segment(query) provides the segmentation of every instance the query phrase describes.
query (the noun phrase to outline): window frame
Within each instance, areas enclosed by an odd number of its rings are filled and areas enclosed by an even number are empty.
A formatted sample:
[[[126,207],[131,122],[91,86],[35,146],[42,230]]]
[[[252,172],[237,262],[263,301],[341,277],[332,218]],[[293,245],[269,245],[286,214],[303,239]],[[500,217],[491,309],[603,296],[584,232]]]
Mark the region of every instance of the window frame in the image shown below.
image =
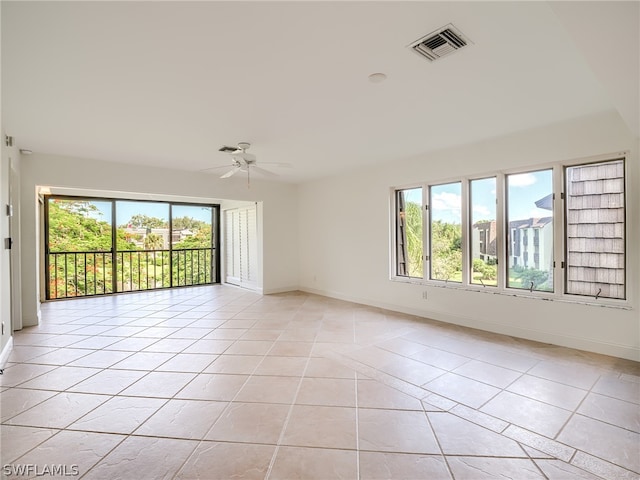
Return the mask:
[[[600,155],[485,172],[475,175],[444,178],[435,178],[431,181],[391,187],[390,260],[389,281],[416,284],[426,287],[447,288],[512,296],[627,309],[631,307],[633,293],[629,286],[629,220],[633,206],[628,202],[629,151]],[[592,297],[567,292],[567,252],[566,185],[565,172],[567,168],[622,160],[624,179],[624,278],[625,298]],[[507,175],[533,172],[552,169],[553,217],[553,292],[507,287],[506,271],[508,267],[507,216]],[[462,207],[461,216],[462,238],[462,282],[456,282],[431,279],[431,207],[429,203],[431,196],[431,186],[461,182]],[[472,204],[471,181],[496,177],[496,254],[498,266],[497,286],[472,283],[472,242],[471,236]],[[423,235],[423,278],[396,276],[396,246],[395,242],[396,228],[396,191],[411,188],[422,188],[423,203],[422,207]],[[529,235],[529,265],[534,265],[533,235]]]

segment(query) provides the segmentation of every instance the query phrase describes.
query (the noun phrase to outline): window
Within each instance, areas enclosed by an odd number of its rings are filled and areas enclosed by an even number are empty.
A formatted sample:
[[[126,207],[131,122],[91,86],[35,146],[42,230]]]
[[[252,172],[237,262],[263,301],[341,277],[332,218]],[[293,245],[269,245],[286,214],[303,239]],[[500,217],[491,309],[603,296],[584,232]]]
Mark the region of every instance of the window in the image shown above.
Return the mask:
[[[430,260],[430,279],[458,282],[462,282],[462,243],[461,212],[462,202],[460,182],[447,184],[430,187]]]
[[[507,287],[512,288],[553,292],[553,180],[552,169],[539,171],[508,175],[506,176],[507,192],[507,222],[510,232],[506,283]],[[536,252],[540,260],[535,268],[528,265],[527,245],[525,245],[524,238],[528,238],[529,232],[537,229],[542,232]]]
[[[626,222],[625,158],[610,157],[581,162],[561,163],[542,169],[497,173],[480,177],[394,190],[395,262],[394,277],[419,279],[446,287],[480,289],[488,287],[495,293],[537,295],[550,299],[577,300],[577,296],[590,297],[589,302],[608,299],[610,305],[626,299]]]
[[[565,284],[566,292],[570,294],[625,299],[625,208],[624,163],[622,159],[606,162],[574,166],[565,168],[565,186],[566,198],[565,205],[566,227],[566,271]]]
[[[422,202],[422,188],[396,190],[396,275],[404,277],[423,278],[423,227]]]
[[[471,207],[470,211],[471,253],[471,270],[470,283],[497,286],[497,236],[496,213],[496,176],[491,178],[479,179],[470,181],[470,189]]]

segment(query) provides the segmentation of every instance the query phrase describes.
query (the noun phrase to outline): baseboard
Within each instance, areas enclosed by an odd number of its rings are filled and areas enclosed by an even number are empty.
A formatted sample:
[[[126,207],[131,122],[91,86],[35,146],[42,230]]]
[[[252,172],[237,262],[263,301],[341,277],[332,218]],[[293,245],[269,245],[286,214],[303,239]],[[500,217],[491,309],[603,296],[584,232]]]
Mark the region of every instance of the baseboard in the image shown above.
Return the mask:
[[[10,354],[13,347],[13,336],[11,336],[0,353],[0,368],[4,368],[5,365],[8,360]]]
[[[480,320],[474,318],[456,315],[440,311],[410,308],[400,305],[379,302],[335,292],[303,287],[298,287],[301,291],[387,310],[413,315],[424,318],[515,337],[544,343],[587,351],[640,362],[640,349],[629,346],[598,341],[574,336],[551,333],[539,330],[525,328]]]

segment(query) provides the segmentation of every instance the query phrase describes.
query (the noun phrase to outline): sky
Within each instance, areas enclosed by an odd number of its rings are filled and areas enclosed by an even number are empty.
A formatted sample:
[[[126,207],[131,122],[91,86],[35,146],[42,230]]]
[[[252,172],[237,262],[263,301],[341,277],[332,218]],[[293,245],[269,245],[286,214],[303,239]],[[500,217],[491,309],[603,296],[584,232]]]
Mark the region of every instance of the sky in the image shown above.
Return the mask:
[[[123,201],[116,201],[116,226],[125,225],[134,215],[141,214],[162,219],[168,222],[169,216],[169,204],[157,202]],[[187,216],[199,220],[211,223],[211,207],[202,206],[180,205],[174,205],[172,210],[174,218]],[[98,214],[93,217],[109,222],[111,222],[111,202],[107,201],[91,201],[98,209]]]
[[[544,170],[507,176],[508,210],[509,221],[552,216],[552,211],[536,208],[535,202],[552,193],[552,170]],[[461,182],[447,184],[431,186],[431,193],[430,205],[432,219],[450,223],[461,223]],[[495,177],[485,179],[475,180],[471,182],[472,210],[472,221],[485,220],[492,220],[496,218],[496,181]],[[417,188],[407,191],[406,201],[422,204],[421,189]]]

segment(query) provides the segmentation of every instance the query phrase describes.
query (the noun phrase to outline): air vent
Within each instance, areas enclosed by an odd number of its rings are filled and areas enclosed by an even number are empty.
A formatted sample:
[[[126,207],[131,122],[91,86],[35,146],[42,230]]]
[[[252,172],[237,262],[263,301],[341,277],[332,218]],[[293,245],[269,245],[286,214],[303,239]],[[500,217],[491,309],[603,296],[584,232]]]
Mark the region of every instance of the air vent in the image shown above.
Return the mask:
[[[430,61],[434,61],[450,54],[468,45],[470,41],[450,24],[442,28],[423,37],[410,45],[413,50]]]

